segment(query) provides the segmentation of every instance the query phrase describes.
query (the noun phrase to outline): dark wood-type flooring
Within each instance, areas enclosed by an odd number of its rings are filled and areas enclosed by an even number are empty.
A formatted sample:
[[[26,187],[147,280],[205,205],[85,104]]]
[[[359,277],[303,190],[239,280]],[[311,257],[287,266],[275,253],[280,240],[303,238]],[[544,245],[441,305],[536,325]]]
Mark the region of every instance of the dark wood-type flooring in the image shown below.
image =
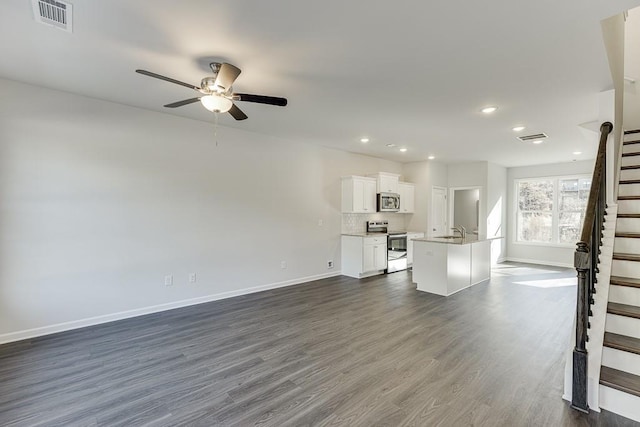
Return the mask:
[[[449,297],[441,297],[416,291],[407,271],[361,280],[341,277],[224,300],[0,346],[0,425],[5,426],[202,426],[227,425],[302,426],[306,425],[365,426],[570,426],[579,425],[630,426],[639,424],[606,412],[587,415],[571,410],[562,399],[564,363],[573,321],[575,286],[557,286],[576,274],[571,270],[535,267],[519,264],[505,264],[494,272],[492,280]]]

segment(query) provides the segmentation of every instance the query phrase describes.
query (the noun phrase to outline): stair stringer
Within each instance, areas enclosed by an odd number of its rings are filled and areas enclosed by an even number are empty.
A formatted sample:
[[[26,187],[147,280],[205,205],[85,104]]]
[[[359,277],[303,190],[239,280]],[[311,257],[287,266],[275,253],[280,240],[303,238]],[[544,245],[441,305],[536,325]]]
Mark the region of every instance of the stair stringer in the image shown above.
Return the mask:
[[[587,342],[588,360],[587,387],[587,401],[590,409],[600,413],[599,398],[599,383],[608,299],[614,247],[618,204],[608,204],[604,226],[599,268],[597,275],[596,294],[593,295],[594,303],[591,307],[593,315],[589,318],[590,326],[588,330],[589,341]],[[573,354],[572,354],[575,343],[575,315],[574,317],[570,345],[566,357],[563,400],[572,401]]]

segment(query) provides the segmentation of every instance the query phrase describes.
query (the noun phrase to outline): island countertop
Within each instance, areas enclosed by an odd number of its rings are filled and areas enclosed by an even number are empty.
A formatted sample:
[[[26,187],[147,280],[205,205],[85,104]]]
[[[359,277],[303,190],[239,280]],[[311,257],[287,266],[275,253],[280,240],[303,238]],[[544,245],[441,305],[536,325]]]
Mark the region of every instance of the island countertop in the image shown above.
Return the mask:
[[[474,235],[469,235],[464,238],[458,237],[429,237],[413,239],[414,242],[421,242],[442,243],[449,244],[462,245],[483,242],[491,240],[500,239],[504,238],[502,236],[490,237]]]

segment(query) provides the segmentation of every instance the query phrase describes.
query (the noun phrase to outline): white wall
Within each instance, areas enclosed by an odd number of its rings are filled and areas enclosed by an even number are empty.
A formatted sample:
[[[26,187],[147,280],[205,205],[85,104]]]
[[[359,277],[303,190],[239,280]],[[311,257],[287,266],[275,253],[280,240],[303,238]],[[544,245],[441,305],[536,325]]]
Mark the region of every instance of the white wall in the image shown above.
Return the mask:
[[[407,223],[407,229],[423,231],[428,226],[431,213],[431,192],[433,185],[447,188],[466,187],[481,187],[480,195],[479,214],[480,220],[478,229],[479,234],[491,237],[506,236],[507,212],[507,169],[501,166],[486,162],[480,162],[446,165],[436,162],[431,161],[405,164],[403,169],[406,180],[416,184],[416,210]],[[498,262],[504,260],[506,256],[506,246],[505,239],[499,239],[492,243],[492,262]]]
[[[494,263],[503,261],[506,257],[506,239],[508,226],[509,222],[507,214],[507,168],[492,163],[488,163],[487,168],[487,187],[486,206],[487,218],[486,222],[487,226],[487,237],[502,237],[504,238],[493,240],[491,248],[492,262]]]
[[[211,124],[40,88],[0,79],[0,276],[0,342],[17,339],[274,286],[295,283],[340,271],[340,176],[384,171],[402,173],[402,164],[304,144],[296,144],[228,128],[219,128],[217,147]],[[164,275],[174,275],[174,286],[164,287]],[[188,284],[188,274],[197,273],[197,284]],[[326,261],[332,259],[336,267],[328,271]],[[287,269],[280,269],[281,261],[287,261]]]
[[[622,73],[627,77],[634,79],[636,83],[623,82],[624,92],[624,121],[623,125],[626,130],[631,130],[640,129],[640,6],[629,11],[624,27],[624,70]]]
[[[554,176],[586,174],[593,174],[594,160],[576,162],[509,168],[507,174],[508,187],[507,192],[507,207],[508,223],[514,225],[507,230],[507,258],[510,260],[562,266],[572,267],[575,247],[558,246],[548,245],[515,243],[516,234],[515,225],[516,216],[515,205],[516,189],[514,180],[525,178],[549,177]]]

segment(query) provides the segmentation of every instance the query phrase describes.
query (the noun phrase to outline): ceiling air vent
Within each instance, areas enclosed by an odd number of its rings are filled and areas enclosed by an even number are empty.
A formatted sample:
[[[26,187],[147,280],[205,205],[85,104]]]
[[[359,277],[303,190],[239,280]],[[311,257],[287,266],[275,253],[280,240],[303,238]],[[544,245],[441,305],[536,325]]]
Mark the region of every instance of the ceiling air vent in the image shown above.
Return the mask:
[[[72,4],[58,0],[32,0],[35,19],[38,22],[45,24],[50,25],[68,32],[72,32]]]
[[[531,141],[542,140],[548,138],[547,134],[542,133],[538,133],[540,134],[536,134],[521,136],[519,136],[516,138],[523,142],[527,142]]]

